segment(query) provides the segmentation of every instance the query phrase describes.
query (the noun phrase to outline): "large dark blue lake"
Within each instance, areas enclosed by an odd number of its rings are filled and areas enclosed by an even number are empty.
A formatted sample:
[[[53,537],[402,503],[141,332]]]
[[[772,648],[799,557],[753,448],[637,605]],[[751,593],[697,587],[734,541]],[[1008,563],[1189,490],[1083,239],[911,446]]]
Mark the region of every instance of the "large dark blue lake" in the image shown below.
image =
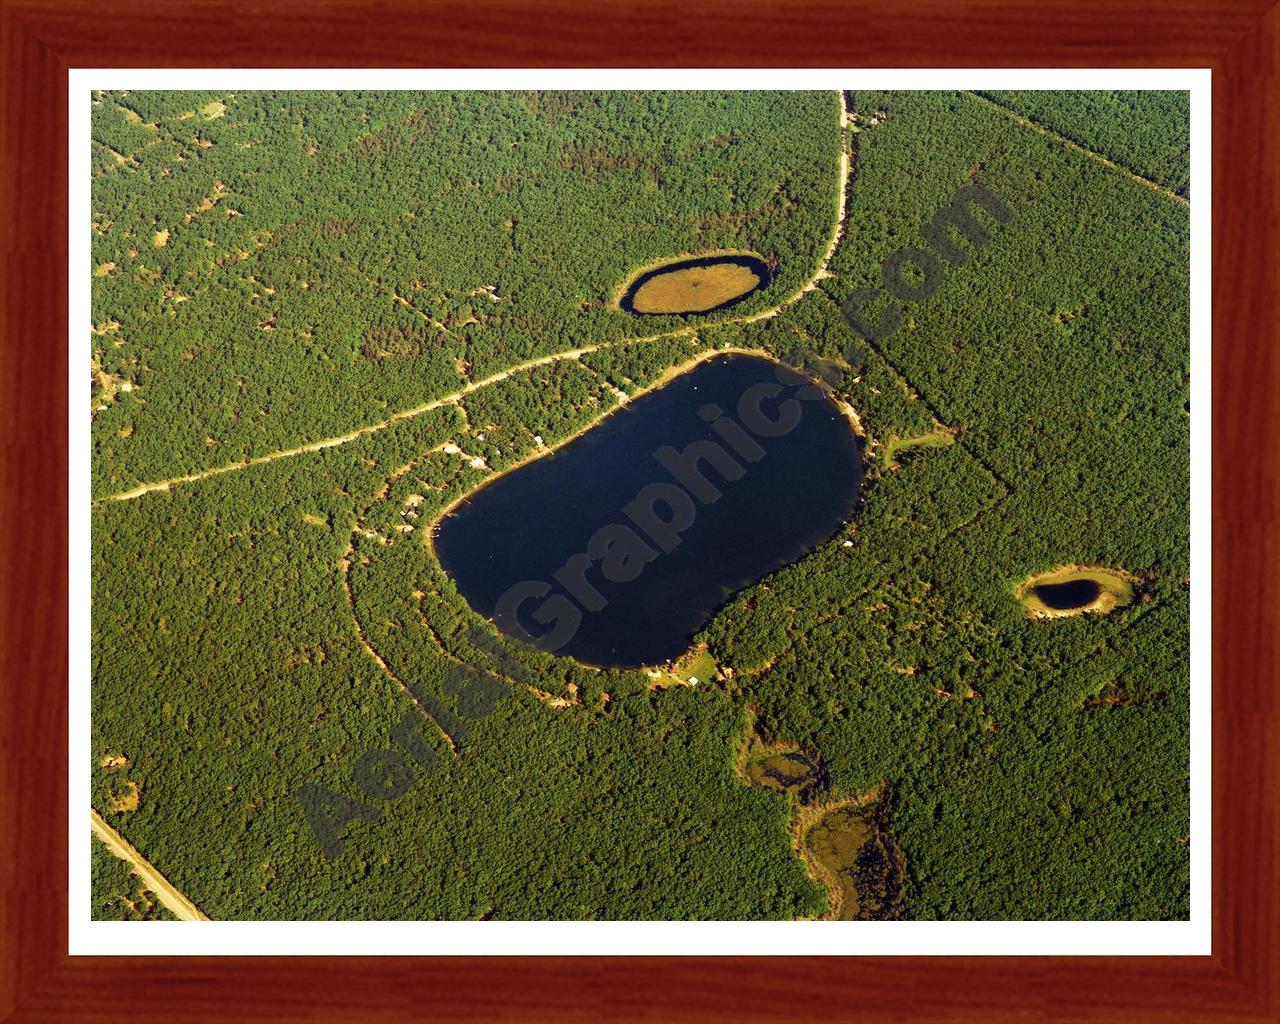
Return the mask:
[[[656,665],[678,656],[731,594],[796,559],[832,536],[854,511],[862,483],[862,446],[844,415],[814,384],[773,362],[751,356],[716,357],[612,414],[574,441],[481,487],[441,522],[434,542],[438,558],[470,605],[504,632],[587,663],[614,666]]]

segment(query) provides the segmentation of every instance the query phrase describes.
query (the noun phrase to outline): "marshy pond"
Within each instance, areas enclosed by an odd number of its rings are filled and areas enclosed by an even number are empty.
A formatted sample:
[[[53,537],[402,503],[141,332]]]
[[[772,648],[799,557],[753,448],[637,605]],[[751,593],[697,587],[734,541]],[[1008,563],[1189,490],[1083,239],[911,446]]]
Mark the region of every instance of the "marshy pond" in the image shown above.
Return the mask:
[[[798,558],[832,536],[853,514],[863,478],[862,446],[848,419],[819,387],[777,363],[754,355],[716,356],[610,414],[573,441],[482,486],[437,524],[435,553],[465,599],[502,632],[590,664],[630,667],[661,664],[679,656],[728,596]]]
[[[900,916],[904,858],[884,827],[882,807],[866,807],[839,807],[828,812],[807,833],[804,840],[809,852],[837,891],[831,892],[832,909],[828,916],[840,920],[884,920]]]
[[[758,757],[747,762],[746,773],[748,781],[755,785],[777,792],[793,794],[802,803],[809,803],[825,788],[827,781],[825,769],[819,760],[798,751],[787,751]]]
[[[672,262],[647,271],[630,283],[619,303],[624,311],[637,315],[705,314],[728,309],[769,283],[771,275],[764,261],[752,255],[734,254],[703,257]]]

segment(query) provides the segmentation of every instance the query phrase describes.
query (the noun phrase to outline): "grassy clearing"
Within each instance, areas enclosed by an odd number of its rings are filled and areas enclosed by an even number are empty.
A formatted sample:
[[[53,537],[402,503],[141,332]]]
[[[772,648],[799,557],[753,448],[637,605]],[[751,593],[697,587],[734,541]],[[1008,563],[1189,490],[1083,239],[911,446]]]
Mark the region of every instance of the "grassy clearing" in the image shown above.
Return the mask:
[[[135,781],[130,780],[125,783],[125,788],[115,797],[110,800],[110,809],[114,812],[136,811],[140,805],[141,786]]]
[[[955,443],[955,432],[946,426],[938,425],[935,429],[925,434],[912,437],[903,437],[891,436],[885,443],[882,459],[882,467],[887,470],[893,470],[899,467],[897,456],[902,452],[918,448],[934,448],[945,447]]]
[[[649,685],[650,689],[663,689],[673,686],[691,686],[705,684],[713,680],[717,669],[716,662],[714,658],[704,645],[699,645],[676,663],[670,671],[656,671],[651,677]]]
[[[704,682],[713,678],[716,670],[715,658],[706,649],[694,653],[688,660],[679,663],[676,670],[687,680],[695,678],[700,682]]]
[[[722,264],[717,266],[688,268],[658,275],[640,287],[633,298],[634,310],[640,313],[697,313],[714,309],[757,288],[761,283],[760,277],[749,268],[733,264]]]

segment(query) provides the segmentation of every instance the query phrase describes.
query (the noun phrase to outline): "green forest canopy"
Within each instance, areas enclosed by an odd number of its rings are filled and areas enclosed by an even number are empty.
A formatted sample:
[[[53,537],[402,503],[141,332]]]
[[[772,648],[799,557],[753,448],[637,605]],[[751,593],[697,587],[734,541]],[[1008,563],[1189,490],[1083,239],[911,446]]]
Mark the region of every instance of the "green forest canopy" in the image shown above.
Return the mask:
[[[127,93],[95,98],[94,265],[116,264],[95,282],[95,493],[102,495],[347,433],[541,354],[608,342],[581,358],[535,367],[349,442],[93,508],[93,762],[95,807],[211,918],[787,918],[822,914],[828,901],[792,845],[790,797],[746,783],[735,768],[748,730],[823,758],[832,801],[880,791],[904,866],[903,913],[916,918],[1169,919],[1188,915],[1188,210],[966,93],[857,93],[844,97],[860,131],[843,130],[833,94]],[[455,662],[494,663],[471,639],[479,621],[431,557],[420,524],[494,471],[592,422],[617,388],[630,394],[697,352],[727,346],[763,351],[829,379],[869,434],[867,498],[856,522],[811,555],[730,599],[701,636],[724,675],[713,685],[653,689],[644,671],[600,670],[511,648],[536,676],[543,699],[519,684],[469,731],[457,757],[424,717],[420,735],[440,760],[376,820],[351,823],[341,857],[324,859],[294,796],[308,782],[360,799],[352,767],[391,738],[413,706],[401,682],[458,711],[447,676]],[[870,345],[854,335],[838,306],[964,185],[980,179],[1016,214],[891,336]],[[774,283],[721,318],[644,320],[645,341],[604,299],[636,264],[718,246],[751,249],[777,261]],[[1107,616],[1031,622],[1014,595],[1027,575],[1067,563],[1116,566],[1141,579],[1141,599]],[[835,168],[841,145],[856,157],[844,235],[820,286],[770,319],[742,319],[775,306],[814,274],[833,228]],[[877,454],[943,426],[955,444],[900,448],[895,469]],[[137,810],[110,812],[111,800],[130,780],[141,785]],[[127,773],[98,770],[111,753],[128,755]]]

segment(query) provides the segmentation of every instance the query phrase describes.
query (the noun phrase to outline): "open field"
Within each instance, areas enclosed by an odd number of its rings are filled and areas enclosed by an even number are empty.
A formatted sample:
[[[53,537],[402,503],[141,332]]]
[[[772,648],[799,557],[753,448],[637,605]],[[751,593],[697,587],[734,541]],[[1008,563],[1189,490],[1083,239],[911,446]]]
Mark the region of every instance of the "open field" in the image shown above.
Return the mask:
[[[884,469],[899,469],[898,455],[918,449],[924,449],[942,447],[955,443],[955,433],[945,427],[939,426],[927,433],[911,437],[890,437],[884,444],[882,457]]]
[[[650,279],[636,290],[631,302],[633,311],[644,314],[667,313],[696,313],[707,312],[746,295],[764,283],[762,277],[749,267],[727,263],[717,265],[667,270]]]

